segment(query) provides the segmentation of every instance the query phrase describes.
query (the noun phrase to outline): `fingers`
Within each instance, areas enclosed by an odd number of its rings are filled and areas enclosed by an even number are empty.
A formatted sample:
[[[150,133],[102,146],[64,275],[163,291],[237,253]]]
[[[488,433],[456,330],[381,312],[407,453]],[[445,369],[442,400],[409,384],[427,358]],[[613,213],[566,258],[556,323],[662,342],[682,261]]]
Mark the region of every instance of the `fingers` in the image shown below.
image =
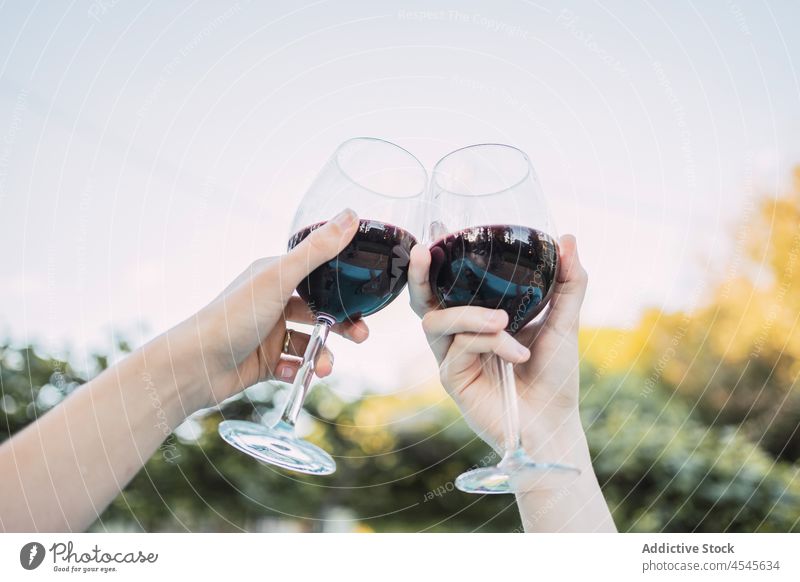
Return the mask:
[[[316,321],[316,317],[305,302],[300,297],[294,296],[289,299],[284,314],[287,321],[313,325]],[[355,322],[347,321],[343,323],[336,324],[332,327],[332,331],[356,343],[361,343],[367,339],[369,335],[369,330],[367,325],[362,319]]]
[[[289,336],[289,340],[286,351],[281,354],[282,359],[286,359],[285,356],[302,359],[310,341],[310,335],[296,330],[292,330]],[[327,375],[332,371],[333,357],[332,353],[326,345],[316,364],[316,369],[317,375]]]
[[[563,235],[559,241],[560,261],[558,276],[552,299],[551,312],[548,319],[548,324],[565,333],[578,332],[580,309],[584,299],[588,283],[588,274],[580,262],[577,250],[577,243],[575,237],[571,235]]]
[[[422,323],[423,328],[428,336],[451,335],[467,332],[478,333],[496,333],[503,330],[508,323],[508,316],[505,311],[473,306],[462,306],[428,312],[423,318]]]
[[[422,326],[432,350],[438,361],[442,361],[450,347],[452,336],[461,333],[486,333],[495,334],[503,330],[508,322],[508,316],[503,310],[496,310],[479,307],[463,306],[429,311],[423,316]]]
[[[505,331],[490,334],[461,333],[455,336],[444,360],[441,365],[445,373],[453,377],[473,367],[480,354],[493,353],[511,363],[521,363],[527,361],[530,357],[530,351]]]
[[[299,334],[299,332],[293,332],[290,344],[294,344],[288,355],[281,355],[274,372],[274,377],[279,380],[290,383],[294,381],[296,375],[303,363],[302,356],[308,343],[309,337],[305,334]],[[324,377],[330,375],[333,369],[334,358],[332,353],[326,346],[319,357],[315,368],[315,372],[318,377]]]
[[[310,340],[310,335],[296,330],[290,330],[288,345],[284,346],[287,348],[282,354],[299,358],[302,358]]]
[[[431,290],[430,285],[429,276],[431,261],[431,255],[429,250],[422,244],[418,244],[413,247],[410,255],[410,259],[408,277],[408,285],[411,301],[410,301],[412,309],[421,317],[436,307],[437,301]]]
[[[333,369],[334,359],[333,353],[328,348],[324,348],[322,353],[319,358],[316,365],[315,372],[318,377],[324,377],[330,375]]]
[[[310,273],[325,262],[337,256],[351,241],[359,225],[358,217],[354,211],[346,209],[320,227],[311,232],[306,238],[279,260],[276,264],[276,273],[269,273],[271,280],[266,285],[272,288],[273,293],[276,286],[280,290],[285,302],[289,298],[299,283]]]
[[[360,222],[353,210],[346,210],[312,232],[290,252],[277,259],[257,260],[220,297],[221,308],[214,311],[228,329],[236,330],[236,337],[231,337],[231,346],[237,358],[242,358],[253,350],[263,338],[284,316],[284,309],[300,281],[319,265],[336,256],[352,239]],[[364,333],[359,330],[354,336],[359,337]],[[215,320],[214,327],[220,326],[220,322]]]
[[[275,371],[275,379],[289,383],[293,382],[299,369],[303,362],[295,359],[281,358],[279,361]]]

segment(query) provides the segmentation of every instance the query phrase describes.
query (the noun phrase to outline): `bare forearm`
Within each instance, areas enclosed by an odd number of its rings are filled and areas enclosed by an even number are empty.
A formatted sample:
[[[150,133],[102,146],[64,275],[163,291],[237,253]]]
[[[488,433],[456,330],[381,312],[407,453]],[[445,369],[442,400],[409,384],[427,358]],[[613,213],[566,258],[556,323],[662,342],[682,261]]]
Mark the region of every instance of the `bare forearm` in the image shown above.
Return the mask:
[[[6,531],[81,531],[90,525],[130,480],[170,433],[193,410],[194,402],[181,402],[179,388],[183,379],[173,375],[166,340],[162,337],[145,346],[79,389],[53,410],[0,446],[0,472],[3,476],[3,493],[0,497],[0,527]]]
[[[517,495],[517,501],[525,532],[617,532],[616,528],[592,466],[588,447],[582,432],[569,439],[573,444],[570,448],[570,454],[563,459],[573,464],[581,470],[581,474],[575,479],[567,479],[564,483],[550,488]]]

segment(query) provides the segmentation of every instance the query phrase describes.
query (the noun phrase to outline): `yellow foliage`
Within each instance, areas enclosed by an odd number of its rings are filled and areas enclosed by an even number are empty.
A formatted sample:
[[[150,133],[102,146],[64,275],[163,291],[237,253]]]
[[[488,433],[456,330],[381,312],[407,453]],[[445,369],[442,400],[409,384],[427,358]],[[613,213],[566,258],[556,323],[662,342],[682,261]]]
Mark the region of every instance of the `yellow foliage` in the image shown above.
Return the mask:
[[[438,422],[442,415],[455,406],[438,383],[432,383],[414,390],[388,394],[370,394],[365,397],[358,408],[352,424],[348,425],[339,421],[336,430],[351,441],[359,443],[364,453],[373,455],[393,450],[396,443],[395,437],[404,429],[411,429],[420,422]]]
[[[659,385],[674,389],[695,401],[710,421],[735,424],[749,422],[755,437],[763,439],[780,454],[800,455],[800,431],[793,430],[800,422],[800,276],[800,165],[795,172],[792,190],[780,196],[763,198],[754,212],[744,217],[736,247],[739,256],[734,256],[724,279],[709,282],[710,291],[693,312],[666,313],[656,309],[647,310],[633,330],[583,329],[580,336],[581,356],[599,375],[636,372],[648,386]],[[765,436],[770,431],[782,434]],[[782,448],[791,441],[790,450]]]

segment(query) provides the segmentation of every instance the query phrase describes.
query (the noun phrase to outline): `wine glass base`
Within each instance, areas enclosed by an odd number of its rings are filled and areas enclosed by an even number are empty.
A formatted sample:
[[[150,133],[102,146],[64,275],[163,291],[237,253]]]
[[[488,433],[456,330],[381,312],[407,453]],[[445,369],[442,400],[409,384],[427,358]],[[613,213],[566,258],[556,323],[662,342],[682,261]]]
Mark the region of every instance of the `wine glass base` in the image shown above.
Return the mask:
[[[574,480],[580,473],[579,469],[566,465],[551,463],[538,463],[528,460],[504,466],[500,465],[475,469],[459,475],[455,482],[455,487],[466,493],[481,494],[503,494],[522,493],[537,490],[562,487]]]
[[[336,469],[335,461],[329,454],[317,446],[296,437],[292,431],[277,427],[269,427],[246,421],[228,420],[220,423],[218,429],[219,434],[226,442],[239,450],[264,463],[278,466],[290,470],[306,474],[325,475],[334,473]]]

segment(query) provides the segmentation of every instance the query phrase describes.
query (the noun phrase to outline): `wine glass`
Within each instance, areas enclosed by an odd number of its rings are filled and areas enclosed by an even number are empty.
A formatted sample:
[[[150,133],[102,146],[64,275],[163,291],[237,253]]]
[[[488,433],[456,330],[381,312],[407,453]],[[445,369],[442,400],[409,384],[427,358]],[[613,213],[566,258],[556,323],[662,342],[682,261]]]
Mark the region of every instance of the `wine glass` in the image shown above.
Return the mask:
[[[442,158],[435,166],[431,180],[429,214],[429,236],[432,241],[430,278],[432,291],[444,307],[472,305],[505,310],[510,317],[506,330],[513,335],[543,312],[552,293],[559,269],[559,255],[556,234],[539,181],[527,155],[515,147],[499,144],[480,144],[459,149]],[[553,475],[572,476],[579,474],[578,469],[566,465],[533,461],[522,447],[513,366],[496,355],[482,357],[482,365],[498,385],[502,400],[503,456],[496,466],[478,468],[460,475],[455,482],[456,488],[469,493],[509,493],[525,491],[541,485]]]
[[[316,269],[297,286],[297,293],[306,301],[317,319],[299,370],[281,414],[272,425],[226,419],[219,426],[219,433],[229,444],[263,462],[304,473],[325,475],[335,472],[336,465],[332,457],[322,449],[296,436],[295,425],[310,387],[317,360],[322,351],[331,326],[346,320],[355,321],[378,311],[386,306],[400,294],[406,286],[410,251],[422,229],[422,201],[427,183],[427,174],[421,163],[405,149],[386,141],[374,138],[359,137],[348,140],[339,146],[304,196],[293,220],[288,246],[291,250],[313,231],[347,206],[358,214],[360,221],[354,238],[339,255]]]

